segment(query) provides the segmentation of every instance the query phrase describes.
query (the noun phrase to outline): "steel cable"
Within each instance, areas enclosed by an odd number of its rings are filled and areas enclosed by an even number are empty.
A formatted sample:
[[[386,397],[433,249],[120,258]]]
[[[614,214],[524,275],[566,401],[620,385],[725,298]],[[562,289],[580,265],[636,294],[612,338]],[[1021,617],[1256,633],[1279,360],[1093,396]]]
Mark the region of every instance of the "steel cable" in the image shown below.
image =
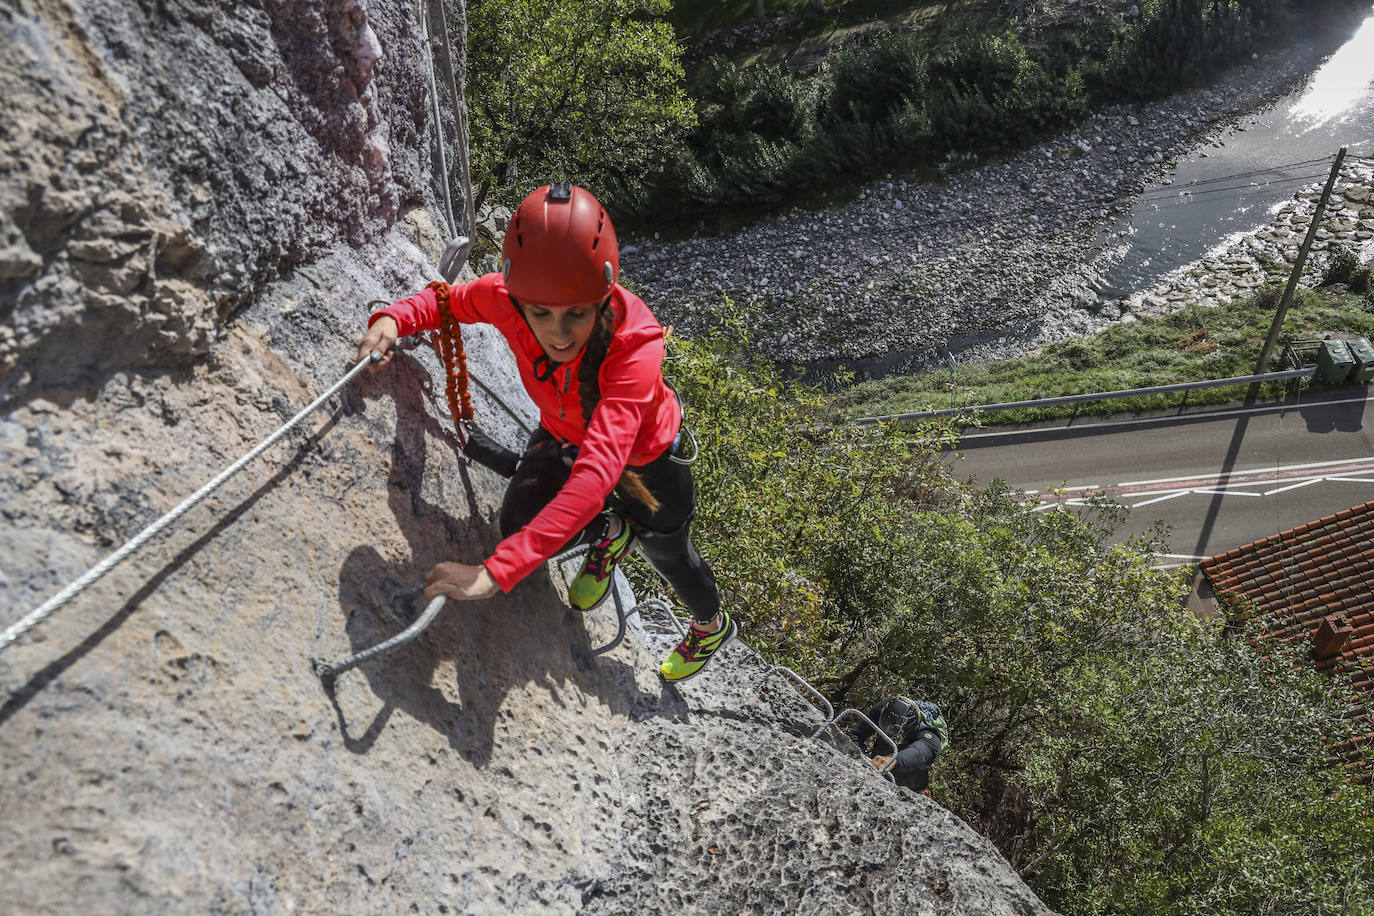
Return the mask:
[[[439,98],[433,63],[433,53],[425,6],[422,0],[418,14],[419,23],[426,48],[427,73],[434,116],[436,147],[446,216],[450,234],[456,236],[458,232],[453,210],[447,172]]]
[[[1273,172],[1330,162],[1334,156],[1328,156],[1296,162],[1276,165],[1264,168],[1218,176],[1214,178],[1191,182],[1187,185],[1177,186],[1171,185],[1150,189],[1139,195],[1139,199],[1145,199],[1158,194],[1166,196],[1177,190],[1198,187],[1266,174]]]
[[[336,383],[279,429],[253,449],[224,470],[172,510],[160,518],[61,591],[0,634],[0,652],[10,646],[21,636],[85,590],[140,547],[191,509],[227,480],[282,437],[308,415],[316,410],[367,366],[380,358],[375,353],[360,361]]]

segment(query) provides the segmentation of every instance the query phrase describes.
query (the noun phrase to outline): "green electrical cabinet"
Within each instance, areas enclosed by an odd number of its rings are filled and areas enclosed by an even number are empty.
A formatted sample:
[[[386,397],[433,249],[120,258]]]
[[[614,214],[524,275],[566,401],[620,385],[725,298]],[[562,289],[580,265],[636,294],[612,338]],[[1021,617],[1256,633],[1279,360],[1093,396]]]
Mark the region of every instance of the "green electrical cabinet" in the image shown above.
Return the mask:
[[[1346,340],[1323,340],[1317,359],[1318,371],[1321,378],[1328,383],[1337,384],[1346,379],[1355,363]]]
[[[1351,377],[1351,381],[1364,385],[1374,379],[1374,345],[1366,338],[1358,338],[1346,342],[1351,352],[1354,363],[1354,367]]]

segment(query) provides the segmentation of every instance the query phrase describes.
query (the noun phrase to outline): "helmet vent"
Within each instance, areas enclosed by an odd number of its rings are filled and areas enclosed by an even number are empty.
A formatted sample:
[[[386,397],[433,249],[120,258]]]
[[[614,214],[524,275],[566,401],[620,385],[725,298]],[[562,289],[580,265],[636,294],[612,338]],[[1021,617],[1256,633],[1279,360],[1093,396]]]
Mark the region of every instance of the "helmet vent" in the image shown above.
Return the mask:
[[[593,240],[591,248],[594,250],[596,249],[599,243],[600,239],[599,233]]]
[[[518,246],[523,248],[523,237],[521,234],[517,233],[516,237]]]

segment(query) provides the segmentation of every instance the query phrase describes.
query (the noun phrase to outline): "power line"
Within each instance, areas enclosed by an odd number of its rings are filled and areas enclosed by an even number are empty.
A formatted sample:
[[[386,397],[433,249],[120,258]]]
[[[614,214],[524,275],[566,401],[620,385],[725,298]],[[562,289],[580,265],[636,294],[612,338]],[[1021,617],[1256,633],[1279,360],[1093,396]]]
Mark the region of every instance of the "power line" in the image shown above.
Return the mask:
[[[1305,184],[1314,182],[1325,176],[1318,173],[1310,175],[1298,176],[1257,184],[1239,185],[1212,189],[1191,194],[1181,194],[1176,197],[1166,198],[1156,198],[1146,201],[1158,209],[1167,209],[1171,207],[1185,205],[1197,201],[1201,198],[1222,199],[1228,197],[1238,199],[1254,192],[1277,188],[1286,184]],[[1212,197],[1215,195],[1222,195],[1222,197]]]
[[[1181,188],[1189,188],[1249,177],[1331,161],[1332,155],[1296,162],[1276,165],[1264,168],[1218,176],[1213,178],[1192,182]],[[1177,186],[1166,186],[1145,191],[1139,197],[1144,198],[1159,194],[1166,196],[1176,192]]]
[[[1166,187],[1149,190],[1135,196],[1133,202],[1167,202],[1156,204],[1155,209],[1164,209],[1193,202],[1202,196],[1224,194],[1238,199],[1247,193],[1286,184],[1314,182],[1325,176],[1324,172],[1310,173],[1267,180],[1262,182],[1208,187],[1217,183],[1273,173],[1331,161],[1334,156],[1319,157],[1223,175],[1177,187]],[[860,238],[874,238],[885,235],[907,235],[934,228],[955,224],[972,223],[980,219],[978,215],[960,215],[880,227],[850,234]],[[1025,214],[1040,211],[1046,206],[1046,201],[1035,201],[1012,207],[1002,208],[1001,213],[1008,216]],[[1373,161],[1374,157],[1348,157]]]

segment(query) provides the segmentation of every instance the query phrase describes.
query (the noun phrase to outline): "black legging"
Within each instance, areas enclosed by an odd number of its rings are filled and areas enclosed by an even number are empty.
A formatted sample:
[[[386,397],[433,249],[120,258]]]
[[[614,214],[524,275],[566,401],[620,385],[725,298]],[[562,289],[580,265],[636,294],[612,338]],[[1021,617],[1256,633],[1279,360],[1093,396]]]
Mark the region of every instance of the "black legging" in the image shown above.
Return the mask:
[[[661,506],[655,513],[632,497],[610,496],[613,509],[627,517],[649,563],[675,590],[698,623],[710,622],[721,609],[714,573],[692,546],[689,528],[695,505],[694,481],[689,467],[671,459],[675,446],[647,465],[631,466]],[[569,479],[571,468],[562,455],[566,446],[541,426],[532,435],[503,499],[500,515],[502,537],[509,537],[530,522],[554,497]],[[595,518],[588,527],[569,540],[562,550],[593,541],[603,535],[603,521]]]

